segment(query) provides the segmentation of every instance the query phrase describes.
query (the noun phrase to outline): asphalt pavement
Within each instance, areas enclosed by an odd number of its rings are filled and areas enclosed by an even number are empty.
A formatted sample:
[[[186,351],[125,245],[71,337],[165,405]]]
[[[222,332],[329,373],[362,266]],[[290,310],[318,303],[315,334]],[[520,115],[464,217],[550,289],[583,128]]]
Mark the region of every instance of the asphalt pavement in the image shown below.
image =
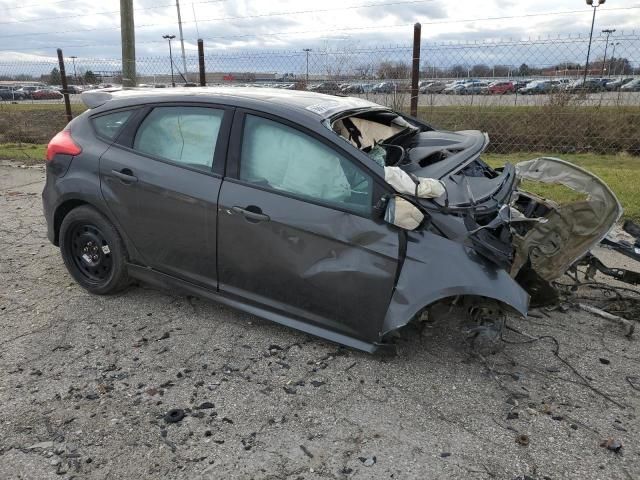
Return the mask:
[[[569,308],[566,312],[537,310],[527,319],[509,318],[507,324],[521,332],[547,339],[533,342],[509,330],[504,337],[511,342],[482,355],[467,340],[465,317],[454,309],[440,308],[421,326],[408,329],[397,339],[398,355],[384,357],[350,350],[217,304],[139,285],[113,296],[93,296],[82,289],[68,276],[57,248],[47,242],[40,198],[44,175],[43,167],[22,168],[11,161],[0,164],[0,424],[0,478],[38,479],[241,478],[268,479],[640,479],[640,351],[637,338],[628,339],[617,326],[595,316]],[[631,266],[631,262],[611,252],[597,250],[607,262]],[[559,344],[559,356],[554,355],[553,337]]]

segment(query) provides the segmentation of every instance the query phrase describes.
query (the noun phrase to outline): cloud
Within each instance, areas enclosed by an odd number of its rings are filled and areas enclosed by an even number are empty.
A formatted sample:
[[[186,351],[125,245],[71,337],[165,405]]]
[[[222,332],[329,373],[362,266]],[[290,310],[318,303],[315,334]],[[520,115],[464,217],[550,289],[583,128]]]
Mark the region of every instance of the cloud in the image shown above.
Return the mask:
[[[374,20],[391,19],[398,21],[409,22],[418,22],[421,20],[431,20],[447,18],[448,14],[444,6],[436,3],[430,3],[426,4],[390,5],[364,9],[359,12],[362,17]]]
[[[479,2],[475,0],[439,0],[400,4],[403,0],[324,0],[320,3],[302,2],[298,0],[231,0],[216,2],[194,0],[193,4],[183,1],[181,10],[187,55],[194,57],[198,34],[204,38],[208,56],[235,55],[240,51],[252,52],[260,69],[289,70],[302,68],[301,48],[313,48],[315,52],[342,50],[346,53],[331,60],[359,62],[398,58],[404,59],[410,49],[414,21],[423,22],[422,35],[427,53],[429,43],[450,41],[466,43],[556,35],[577,34],[588,35],[591,10],[582,4],[583,14],[529,17],[523,15],[553,11],[581,9],[573,0],[541,0],[524,4],[513,0],[498,0]],[[28,0],[23,8],[14,1],[0,0],[0,22],[41,19],[45,21],[0,24],[0,62],[42,59],[44,64],[55,55],[55,48],[62,47],[66,56],[75,55],[88,64],[95,58],[117,59],[121,56],[118,0],[104,0],[99,3],[82,0],[71,2]],[[560,45],[555,42],[490,46],[484,45],[456,49],[440,47],[431,52],[433,62],[444,65],[454,60],[469,63],[515,63],[524,58],[531,63],[545,64],[557,60],[580,60],[586,47],[584,38]],[[136,52],[139,59],[155,58],[157,63],[142,63],[148,69],[168,67],[166,42],[160,37],[168,33],[178,35],[175,7],[162,0],[139,0],[135,2]],[[607,11],[608,3],[597,12],[596,31],[606,27],[631,28],[640,23],[640,10]],[[638,40],[621,45],[618,50],[636,61],[640,60]],[[455,19],[477,19],[512,15],[510,19],[460,22]],[[276,49],[282,52],[271,56],[271,63],[256,53]],[[370,48],[370,46],[401,45],[401,49]],[[375,3],[382,5],[366,8],[344,8]],[[251,61],[245,59],[235,65],[250,67]],[[597,38],[594,44],[597,53],[602,45]],[[320,66],[323,56],[313,53]],[[175,52],[179,52],[179,42],[174,42]],[[347,55],[354,50],[360,51],[358,55]],[[8,68],[0,66],[0,75]]]

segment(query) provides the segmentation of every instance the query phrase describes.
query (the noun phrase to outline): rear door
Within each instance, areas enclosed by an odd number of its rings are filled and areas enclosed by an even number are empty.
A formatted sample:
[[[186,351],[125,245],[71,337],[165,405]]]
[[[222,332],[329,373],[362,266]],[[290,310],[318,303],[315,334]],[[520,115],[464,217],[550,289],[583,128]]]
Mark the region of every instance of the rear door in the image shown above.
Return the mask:
[[[375,175],[326,140],[281,119],[257,113],[237,112],[234,122],[227,174],[221,190],[218,238],[218,266],[220,291],[242,297],[260,306],[315,325],[369,341],[375,340],[392,294],[398,262],[399,236],[397,230],[372,216],[372,207],[385,189]]]
[[[225,107],[196,104],[165,104],[145,108],[135,113],[135,117],[100,159],[101,190],[110,210],[141,256],[133,260],[165,273],[212,288],[217,288],[216,262],[216,229],[217,199],[222,180],[228,135],[233,111]],[[93,118],[94,125],[100,136],[100,122],[109,123],[107,118]]]

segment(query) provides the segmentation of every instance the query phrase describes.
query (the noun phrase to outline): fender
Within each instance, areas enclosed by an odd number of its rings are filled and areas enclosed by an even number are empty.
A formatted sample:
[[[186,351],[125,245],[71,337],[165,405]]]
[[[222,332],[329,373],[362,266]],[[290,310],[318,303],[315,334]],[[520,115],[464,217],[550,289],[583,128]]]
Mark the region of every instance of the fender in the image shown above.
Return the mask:
[[[57,218],[61,209],[70,202],[88,204],[94,208],[104,216],[115,226],[125,245],[130,261],[137,262],[142,258],[139,253],[109,209],[101,195],[96,195],[95,192],[100,192],[98,177],[87,173],[82,170],[70,168],[67,174],[56,182],[48,182],[50,187],[58,191],[54,193],[46,187],[43,193],[43,202],[45,206],[45,212],[52,212],[51,218],[47,217],[49,239],[55,246],[59,245],[58,230],[62,220]],[[47,208],[48,201],[56,197],[56,202],[53,208]]]
[[[408,232],[407,254],[393,295],[380,332],[381,340],[384,335],[405,325],[426,307],[444,298],[460,295],[479,296],[497,300],[516,312],[526,317],[529,303],[529,296],[507,272],[482,257],[467,246],[447,239],[427,231]]]

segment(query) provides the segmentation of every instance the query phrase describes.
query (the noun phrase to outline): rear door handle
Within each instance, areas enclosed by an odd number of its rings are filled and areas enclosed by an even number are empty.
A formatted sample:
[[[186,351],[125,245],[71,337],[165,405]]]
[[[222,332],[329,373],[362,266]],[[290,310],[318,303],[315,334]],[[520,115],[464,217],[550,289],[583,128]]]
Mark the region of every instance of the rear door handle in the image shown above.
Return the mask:
[[[138,180],[131,170],[130,170],[126,168],[120,171],[114,170],[111,171],[112,174],[124,182],[129,183],[134,183]]]
[[[241,214],[249,220],[252,220],[256,222],[264,221],[268,221],[271,219],[268,215],[261,213],[260,209],[256,207],[252,208],[259,211],[254,211],[237,206],[233,206],[231,209],[234,213]]]

